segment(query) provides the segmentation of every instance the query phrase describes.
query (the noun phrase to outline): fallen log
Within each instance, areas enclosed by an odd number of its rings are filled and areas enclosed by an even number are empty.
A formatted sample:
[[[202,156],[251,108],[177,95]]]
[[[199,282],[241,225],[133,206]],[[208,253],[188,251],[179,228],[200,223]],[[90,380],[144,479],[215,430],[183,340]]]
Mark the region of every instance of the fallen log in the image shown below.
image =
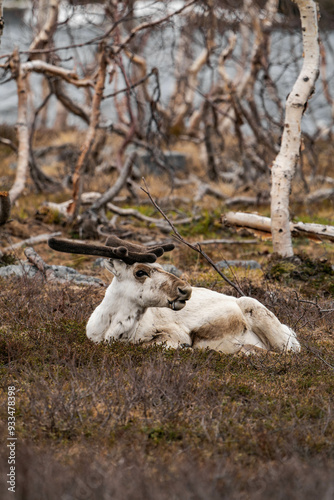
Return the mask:
[[[122,208],[117,206],[110,202],[106,202],[106,208],[115,214],[121,216],[129,217],[133,217],[143,222],[150,224],[155,224],[159,228],[163,230],[169,231],[169,227],[167,223],[162,219],[147,216],[139,212],[138,210],[130,208]],[[66,218],[68,218],[67,208],[72,201],[73,200],[69,200],[61,203],[47,202],[43,202],[43,206],[60,213]],[[187,224],[199,220],[200,216],[194,216],[175,220],[173,223],[177,225]],[[97,197],[97,194],[92,192],[93,193],[83,193],[81,197],[81,204],[85,203],[89,203]],[[89,208],[86,212],[89,213]]]
[[[229,212],[222,215],[222,221],[225,226],[233,226],[251,231],[257,236],[267,238],[271,238],[271,219],[260,215],[238,212]],[[334,241],[334,226],[300,222],[296,223],[290,222],[290,228],[292,236],[296,237],[299,236],[305,236],[311,239],[318,241],[325,239],[330,241]]]

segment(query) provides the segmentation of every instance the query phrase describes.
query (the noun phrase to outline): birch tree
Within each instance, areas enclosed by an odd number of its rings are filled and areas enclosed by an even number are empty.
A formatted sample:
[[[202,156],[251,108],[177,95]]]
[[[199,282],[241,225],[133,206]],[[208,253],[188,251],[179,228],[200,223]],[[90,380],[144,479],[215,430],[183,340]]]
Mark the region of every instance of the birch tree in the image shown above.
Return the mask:
[[[318,11],[317,2],[313,0],[294,0],[299,9],[302,29],[304,57],[302,69],[286,101],[285,120],[280,151],[275,160],[272,167],[271,214],[272,239],[274,252],[285,258],[293,256],[292,240],[289,219],[289,199],[291,184],[300,155],[301,137],[301,120],[307,106],[307,102],[314,90],[314,86],[319,74],[320,53],[318,37]]]

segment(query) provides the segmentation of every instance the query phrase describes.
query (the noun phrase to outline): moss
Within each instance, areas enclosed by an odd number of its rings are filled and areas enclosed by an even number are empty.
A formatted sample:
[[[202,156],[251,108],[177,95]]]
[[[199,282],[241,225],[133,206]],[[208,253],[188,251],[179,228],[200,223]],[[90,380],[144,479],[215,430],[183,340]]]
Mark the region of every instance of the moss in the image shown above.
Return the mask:
[[[4,253],[0,258],[0,267],[3,267],[15,264],[17,261],[17,259],[15,255],[8,253]]]
[[[183,437],[182,432],[175,427],[171,426],[164,426],[159,425],[142,429],[147,436],[150,441],[151,441],[155,444],[159,444],[161,441],[168,442],[178,441],[182,441]]]
[[[38,209],[38,210],[35,216],[36,220],[40,220],[45,223],[48,224],[64,225],[66,221],[66,220],[65,216],[58,211],[59,210],[48,208],[50,207],[43,206]]]
[[[317,259],[312,259],[304,254],[300,254],[291,258],[283,259],[273,255],[265,271],[265,277],[268,279],[278,281],[292,287],[299,283],[301,293],[303,293],[307,296],[314,296],[314,294],[320,294],[334,296],[334,271],[330,263],[326,261]]]
[[[193,236],[204,236],[207,238],[215,237],[222,232],[222,228],[220,220],[221,216],[221,209],[211,210],[205,209],[201,211],[201,218],[197,221],[192,221],[191,224],[185,224],[178,229],[181,235],[186,237]],[[194,216],[190,212],[189,216]]]

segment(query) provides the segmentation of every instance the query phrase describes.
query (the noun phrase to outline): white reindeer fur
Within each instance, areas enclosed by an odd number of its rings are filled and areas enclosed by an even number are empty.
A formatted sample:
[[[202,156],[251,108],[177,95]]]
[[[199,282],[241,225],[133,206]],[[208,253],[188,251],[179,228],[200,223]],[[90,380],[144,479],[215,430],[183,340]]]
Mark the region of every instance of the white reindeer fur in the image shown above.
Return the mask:
[[[101,304],[94,310],[87,324],[87,336],[95,342],[108,341],[112,339],[121,339],[122,341],[147,343],[158,342],[173,348],[184,345],[200,348],[208,348],[227,353],[236,353],[242,349],[246,352],[258,349],[271,349],[299,351],[300,345],[294,332],[288,327],[280,323],[276,316],[255,299],[246,297],[236,298],[203,288],[190,287],[187,283],[166,272],[157,264],[140,264],[128,265],[118,260],[106,261],[106,268],[114,274],[114,279],[108,288]],[[175,293],[182,288],[189,293],[186,304],[177,302],[173,305],[181,310],[171,310],[171,303],[176,300]],[[144,267],[149,273],[150,277],[136,278],[135,273]],[[179,293],[179,299],[184,298]]]

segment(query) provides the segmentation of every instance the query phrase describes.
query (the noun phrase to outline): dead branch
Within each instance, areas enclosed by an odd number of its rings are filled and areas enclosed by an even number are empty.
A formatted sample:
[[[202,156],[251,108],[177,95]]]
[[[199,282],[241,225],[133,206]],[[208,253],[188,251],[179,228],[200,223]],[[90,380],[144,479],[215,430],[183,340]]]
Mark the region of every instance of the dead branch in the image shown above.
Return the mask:
[[[127,216],[136,218],[136,219],[146,223],[153,224],[163,230],[166,230],[167,226],[162,219],[147,216],[132,208],[122,208],[117,206],[110,202],[107,201],[106,208],[117,215],[126,217]],[[45,202],[42,205],[52,210],[56,211],[68,218],[68,207],[72,204],[72,199],[61,203]],[[83,193],[81,199],[83,205],[92,203],[101,198],[100,193],[90,192],[92,193]],[[173,224],[178,225],[187,224],[199,219],[199,215],[195,217],[192,217],[174,220]],[[90,210],[88,208],[86,214],[89,214]]]
[[[173,17],[181,13],[196,2],[196,0],[191,0],[182,6],[171,13],[162,18],[160,18],[154,21],[144,22],[133,28],[129,34],[120,44],[115,54],[119,54],[124,48],[128,46],[129,42],[134,38],[137,33],[143,30],[157,26],[167,21]]]
[[[212,196],[218,199],[223,200],[227,200],[228,196],[223,193],[218,189],[213,187],[206,183],[204,183],[198,180],[197,192],[194,198],[194,201],[197,202],[201,200],[206,195]]]
[[[36,54],[32,52],[40,49],[44,49],[48,44],[54,33],[56,28],[58,16],[58,7],[61,0],[49,0],[48,10],[47,14],[47,18],[43,27],[35,38],[31,44],[29,48],[29,52],[32,51],[29,57],[31,61],[33,59],[36,57]]]
[[[147,195],[155,207],[161,214],[171,228],[177,241],[178,241],[187,246],[201,255],[215,270],[223,279],[226,282],[231,286],[238,292],[240,296],[245,296],[240,287],[227,278],[227,276],[223,274],[212,260],[201,248],[199,242],[194,245],[186,241],[180,234],[175,227],[175,226],[157,204],[152,197],[150,193],[145,179],[143,179],[144,184],[146,189],[141,188]],[[230,267],[230,269],[233,274],[233,271]]]
[[[15,250],[20,248],[26,245],[33,245],[48,241],[49,238],[54,237],[61,236],[61,232],[53,232],[55,233],[51,233],[43,234],[23,240],[22,241],[8,246],[3,248],[2,251],[7,252]]]
[[[27,247],[24,251],[25,254],[28,260],[37,267],[37,268],[45,277],[45,278],[49,277],[53,278],[54,274],[51,269],[46,268],[48,267],[48,266],[32,247]]]
[[[269,205],[270,201],[269,193],[259,193],[259,195],[254,197],[242,196],[237,196],[229,199],[225,201],[225,205],[227,206],[240,205],[255,205],[255,206],[264,204]]]
[[[108,209],[118,215],[123,216],[130,216],[134,217],[139,220],[147,223],[154,224],[161,229],[165,229],[168,227],[163,220],[152,217],[147,216],[134,209],[127,209],[121,208],[111,203],[108,203],[107,206]],[[188,218],[180,219],[173,221],[173,225],[178,225],[187,224],[193,222],[197,217],[190,217]]]
[[[90,208],[90,211],[97,211],[107,204],[107,203],[112,201],[117,195],[123,187],[127,179],[131,172],[131,169],[136,157],[136,153],[134,151],[128,158],[124,165],[122,170],[119,176],[114,185],[105,192],[100,198],[96,200]]]
[[[67,284],[72,282],[74,283],[76,282],[75,277],[81,278],[79,282],[82,285],[98,286],[100,287],[105,285],[101,280],[97,280],[93,281],[89,280],[89,277],[80,274],[76,274],[74,278],[71,274],[68,278],[64,278],[57,276],[56,271],[53,267],[45,263],[43,259],[38,255],[32,247],[27,247],[24,252],[29,262],[35,266],[42,274],[46,280],[54,283]]]
[[[88,111],[85,110],[84,107],[73,101],[67,93],[65,92],[63,83],[61,79],[56,77],[48,80],[51,92],[55,95],[58,100],[68,111],[81,118],[86,124],[90,124],[90,119]]]
[[[80,198],[82,187],[82,174],[95,139],[97,128],[99,124],[100,114],[100,107],[104,89],[107,63],[104,44],[101,44],[99,50],[99,67],[96,82],[94,88],[95,90],[92,103],[90,124],[86,136],[78,161],[73,174],[73,192],[72,196],[73,198],[72,203],[68,208],[68,213],[73,221],[79,212],[80,204]]]
[[[41,73],[47,76],[51,76],[58,77],[73,85],[77,87],[90,87],[94,88],[94,84],[92,80],[87,78],[83,79],[79,79],[76,73],[72,70],[68,70],[48,63],[40,60],[34,60],[23,63],[23,67],[26,72],[32,72]]]
[[[11,148],[13,151],[17,153],[18,150],[16,145],[10,140],[2,137],[0,137],[0,143]]]
[[[259,231],[270,236],[271,234],[271,219],[267,217],[252,214],[237,212],[228,212],[227,214],[223,214],[222,217],[223,224],[227,226],[232,226],[241,227],[255,232]],[[324,239],[334,241],[334,226],[300,222],[296,223],[290,222],[290,231],[293,236],[305,236],[320,241]]]
[[[209,240],[205,240],[195,243],[198,245],[213,245],[220,244],[229,245],[250,244],[257,244],[259,240],[252,239],[254,240],[240,240],[220,239],[213,239]]]

